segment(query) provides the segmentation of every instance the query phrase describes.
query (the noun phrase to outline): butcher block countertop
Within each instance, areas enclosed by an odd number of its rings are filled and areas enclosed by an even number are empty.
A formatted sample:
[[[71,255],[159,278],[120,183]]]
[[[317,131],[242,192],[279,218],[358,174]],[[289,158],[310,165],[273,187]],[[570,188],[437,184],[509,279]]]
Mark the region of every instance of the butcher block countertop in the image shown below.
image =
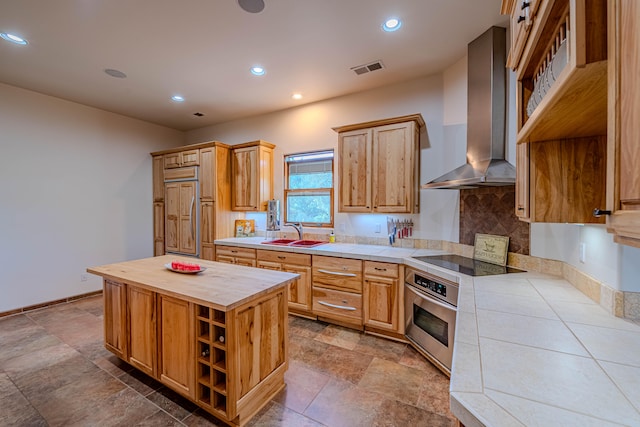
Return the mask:
[[[86,268],[88,272],[115,281],[124,282],[158,291],[197,303],[212,305],[217,309],[227,311],[277,288],[283,287],[298,278],[298,274],[252,268],[229,264],[203,260],[196,261],[192,258],[173,255],[160,256],[94,267]],[[186,262],[196,262],[207,270],[196,274],[189,274],[173,272],[166,268],[164,264],[169,264],[175,260]]]

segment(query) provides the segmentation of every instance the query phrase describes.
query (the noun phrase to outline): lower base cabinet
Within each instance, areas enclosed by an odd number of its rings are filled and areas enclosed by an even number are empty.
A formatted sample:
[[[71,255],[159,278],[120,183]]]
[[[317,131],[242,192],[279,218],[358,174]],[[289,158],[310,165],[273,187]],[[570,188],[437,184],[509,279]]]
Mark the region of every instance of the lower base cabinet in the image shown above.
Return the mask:
[[[364,303],[363,312],[365,326],[376,328],[402,335],[404,334],[403,311],[404,306],[402,302],[404,298],[402,277],[403,277],[403,266],[391,263],[364,261],[363,299]]]
[[[126,362],[197,404],[229,425],[245,425],[253,415],[284,387],[284,374],[287,368],[287,289],[283,287],[226,311],[217,306],[192,302],[185,299],[125,283],[104,279],[105,347]]]
[[[277,251],[263,250],[257,250],[257,267],[262,268],[288,272],[299,274],[300,278],[289,285],[288,300],[288,310],[299,314],[310,315],[312,308],[311,281],[311,255]]]

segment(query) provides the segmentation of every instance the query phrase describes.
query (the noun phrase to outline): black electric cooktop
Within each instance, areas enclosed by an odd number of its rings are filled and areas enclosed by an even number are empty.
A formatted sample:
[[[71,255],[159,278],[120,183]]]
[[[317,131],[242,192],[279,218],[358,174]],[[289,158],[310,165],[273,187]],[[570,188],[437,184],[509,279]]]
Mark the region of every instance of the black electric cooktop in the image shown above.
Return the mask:
[[[445,255],[440,255],[413,257],[415,259],[427,263],[435,265],[457,272],[471,276],[483,276],[523,272],[525,271],[510,267],[497,265],[457,255],[447,254]]]

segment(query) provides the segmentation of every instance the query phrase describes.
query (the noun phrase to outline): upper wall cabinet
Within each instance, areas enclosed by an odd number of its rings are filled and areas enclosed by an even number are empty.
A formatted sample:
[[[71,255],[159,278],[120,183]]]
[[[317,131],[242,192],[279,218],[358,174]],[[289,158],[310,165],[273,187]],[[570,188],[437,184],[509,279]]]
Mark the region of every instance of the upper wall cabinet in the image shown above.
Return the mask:
[[[534,2],[518,0],[503,0],[502,13],[510,11],[512,20],[512,41],[509,65],[516,71],[517,81],[516,105],[517,109],[517,143],[524,142],[606,135],[607,125],[607,0],[538,0]]]
[[[511,47],[509,55],[507,59],[507,66],[513,69],[517,68],[523,52],[530,30],[535,19],[538,8],[540,4],[541,0],[503,0],[501,11],[502,14],[511,16],[510,24],[511,32]]]
[[[164,168],[166,169],[182,167],[189,166],[195,166],[199,165],[199,149],[191,149],[182,151],[171,153],[164,155]]]
[[[607,0],[503,0],[502,12],[511,14],[511,49],[508,65],[515,70],[517,81],[516,100],[517,149],[517,190],[516,215],[522,220],[534,222],[557,222],[602,223],[605,219],[592,216],[594,208],[602,207],[606,192],[607,124]]]
[[[426,125],[420,114],[413,115],[332,128],[339,133],[338,148],[338,200],[340,212],[418,213],[419,209],[419,182],[420,165],[419,140],[420,130]]]
[[[266,211],[266,202],[273,198],[273,152],[275,145],[261,140],[232,146],[232,159],[231,163],[232,181],[232,211]]]
[[[611,211],[608,221],[608,230],[614,234],[614,240],[618,243],[640,247],[640,124],[639,120],[640,116],[640,2],[636,0],[610,0],[608,12],[609,26],[609,114],[607,184],[607,209]]]

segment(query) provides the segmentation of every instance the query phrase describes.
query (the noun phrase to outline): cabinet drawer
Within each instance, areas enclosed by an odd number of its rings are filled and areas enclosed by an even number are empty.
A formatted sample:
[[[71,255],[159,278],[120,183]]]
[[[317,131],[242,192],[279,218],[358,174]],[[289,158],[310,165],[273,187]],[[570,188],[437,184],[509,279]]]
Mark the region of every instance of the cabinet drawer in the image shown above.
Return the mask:
[[[216,257],[220,256],[235,257],[255,259],[256,257],[256,249],[238,247],[216,246]]]
[[[313,256],[313,263],[312,274],[314,286],[319,286],[325,288],[344,291],[362,292],[362,261],[350,259],[319,256]]]
[[[358,294],[314,287],[313,292],[313,308],[314,314],[331,316],[336,315],[357,320],[359,324],[362,324],[362,296]]]
[[[257,259],[261,261],[266,261],[283,263],[292,264],[303,266],[311,266],[311,255],[295,253],[277,251],[263,250],[257,250]]]
[[[386,277],[395,279],[399,277],[399,265],[392,263],[375,262],[369,261],[364,261],[364,272],[365,276],[373,276]]]

